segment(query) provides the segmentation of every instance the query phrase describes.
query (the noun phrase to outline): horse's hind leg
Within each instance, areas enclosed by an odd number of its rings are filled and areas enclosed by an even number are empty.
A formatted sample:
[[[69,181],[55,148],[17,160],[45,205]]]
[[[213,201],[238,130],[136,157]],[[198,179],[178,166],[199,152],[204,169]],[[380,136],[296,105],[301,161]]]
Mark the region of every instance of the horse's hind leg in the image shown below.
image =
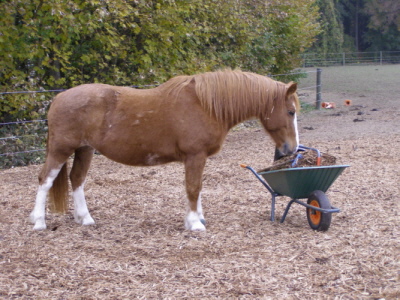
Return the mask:
[[[46,205],[47,195],[55,180],[62,169],[62,172],[66,172],[66,164],[58,162],[48,155],[46,162],[43,167],[39,175],[39,186],[36,197],[35,204],[34,208],[30,215],[30,219],[34,226],[33,230],[42,230],[46,229],[45,216],[45,209]]]
[[[73,164],[70,175],[73,193],[74,207],[74,216],[75,220],[78,224],[87,225],[91,225],[95,223],[88,210],[85,198],[84,191],[84,185],[86,176],[89,169],[92,157],[93,157],[94,149],[88,146],[83,147],[79,148],[75,151],[75,156]]]
[[[196,230],[205,231],[205,222],[202,209],[200,192],[202,187],[202,176],[207,156],[202,154],[192,156],[188,156],[185,161],[185,169],[186,189],[189,202],[189,211],[187,216],[185,220],[185,228],[189,230]]]

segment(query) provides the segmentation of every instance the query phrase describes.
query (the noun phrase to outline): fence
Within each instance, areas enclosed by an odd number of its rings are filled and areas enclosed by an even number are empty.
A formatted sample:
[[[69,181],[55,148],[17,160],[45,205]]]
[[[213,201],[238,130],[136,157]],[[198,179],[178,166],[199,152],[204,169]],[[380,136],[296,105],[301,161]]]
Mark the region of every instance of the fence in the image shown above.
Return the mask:
[[[330,66],[340,65],[345,66],[345,65],[364,64],[395,64],[400,63],[400,51],[377,51],[375,52],[370,52],[330,53],[324,55],[320,54],[313,53],[305,54],[303,56],[303,67]]]
[[[47,131],[47,119],[39,119],[37,120],[16,120],[16,121],[0,123],[0,168],[11,168],[11,167],[42,163],[44,159]],[[308,86],[302,86],[298,88],[299,93],[305,91],[316,90],[316,107],[319,108],[321,99],[321,69],[316,69],[315,71],[297,72],[286,74],[271,75],[270,77],[276,78],[283,81],[282,77],[290,80],[297,78],[305,77],[309,74],[316,74],[316,85]],[[4,92],[0,92],[0,98],[4,95],[30,94],[43,93],[55,94],[65,90],[60,90],[23,91]],[[144,88],[157,86],[155,85],[147,85],[143,86],[131,86],[137,88]]]

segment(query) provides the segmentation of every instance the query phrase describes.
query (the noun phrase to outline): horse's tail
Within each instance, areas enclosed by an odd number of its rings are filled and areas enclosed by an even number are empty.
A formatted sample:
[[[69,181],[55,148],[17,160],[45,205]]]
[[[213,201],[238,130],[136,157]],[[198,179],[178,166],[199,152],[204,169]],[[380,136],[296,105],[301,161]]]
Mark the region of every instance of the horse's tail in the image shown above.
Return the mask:
[[[61,213],[66,213],[68,208],[68,181],[67,162],[65,162],[56,178],[55,179],[51,188],[49,192],[49,207],[52,212]]]

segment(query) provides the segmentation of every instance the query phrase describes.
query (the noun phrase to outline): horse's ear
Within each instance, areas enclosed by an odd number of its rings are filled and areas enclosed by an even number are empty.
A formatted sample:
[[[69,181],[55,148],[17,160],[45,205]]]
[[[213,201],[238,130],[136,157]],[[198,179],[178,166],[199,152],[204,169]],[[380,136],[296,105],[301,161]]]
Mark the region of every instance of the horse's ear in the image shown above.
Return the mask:
[[[287,97],[295,93],[297,89],[297,83],[293,82],[289,82],[287,85],[287,90],[286,95]]]

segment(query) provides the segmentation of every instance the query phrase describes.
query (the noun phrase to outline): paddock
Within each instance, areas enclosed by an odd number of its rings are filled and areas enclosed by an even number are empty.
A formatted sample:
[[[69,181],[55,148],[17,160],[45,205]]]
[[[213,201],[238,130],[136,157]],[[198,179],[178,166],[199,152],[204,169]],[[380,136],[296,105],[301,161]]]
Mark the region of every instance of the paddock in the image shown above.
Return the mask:
[[[37,175],[41,166],[21,167],[0,171],[0,298],[15,299],[102,299],[167,298],[314,299],[400,299],[400,253],[399,244],[400,202],[398,150],[400,146],[399,95],[383,87],[379,90],[326,92],[324,100],[338,103],[337,109],[302,114],[299,118],[300,142],[336,156],[339,162],[351,165],[335,182],[327,194],[333,205],[341,208],[341,212],[333,215],[330,229],[326,232],[316,232],[309,229],[304,207],[293,207],[284,224],[269,221],[270,196],[253,175],[239,167],[242,162],[258,168],[268,167],[273,160],[274,146],[257,122],[248,122],[235,128],[229,134],[221,152],[208,160],[204,173],[202,198],[208,229],[204,232],[192,232],[184,229],[182,222],[185,216],[184,168],[179,162],[155,167],[129,167],[111,161],[102,156],[95,156],[86,183],[87,201],[97,225],[81,226],[75,223],[71,211],[65,215],[47,214],[47,231],[33,231],[28,216],[33,207],[37,186]],[[276,211],[279,220],[288,199],[278,199]],[[346,107],[341,102],[351,98],[353,106]]]

